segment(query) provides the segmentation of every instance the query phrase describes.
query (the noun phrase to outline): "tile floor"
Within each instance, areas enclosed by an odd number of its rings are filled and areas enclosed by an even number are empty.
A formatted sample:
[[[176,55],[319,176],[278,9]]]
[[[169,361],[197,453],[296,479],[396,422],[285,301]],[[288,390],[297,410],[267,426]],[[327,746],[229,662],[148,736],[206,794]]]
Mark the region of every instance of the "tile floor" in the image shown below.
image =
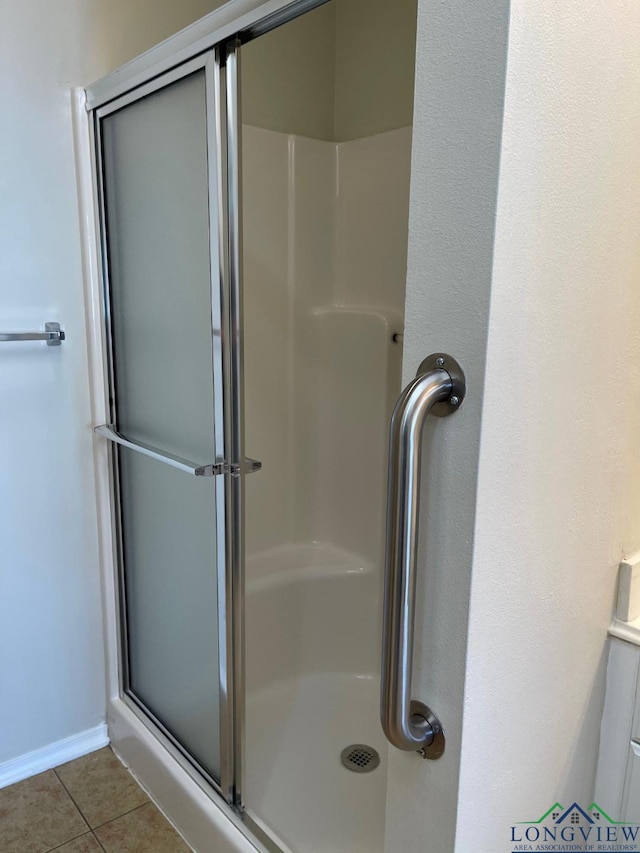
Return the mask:
[[[0,790],[0,852],[7,853],[106,853],[189,853],[190,849],[166,820],[108,747]]]

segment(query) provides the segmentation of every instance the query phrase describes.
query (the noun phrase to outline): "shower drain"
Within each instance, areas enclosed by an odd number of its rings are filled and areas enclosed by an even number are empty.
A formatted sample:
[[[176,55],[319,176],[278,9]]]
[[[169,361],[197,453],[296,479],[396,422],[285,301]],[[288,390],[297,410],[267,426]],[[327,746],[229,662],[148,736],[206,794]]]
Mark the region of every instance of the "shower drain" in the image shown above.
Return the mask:
[[[351,744],[341,751],[341,761],[346,768],[357,773],[367,773],[372,771],[380,764],[380,758],[379,754],[373,747],[362,744]]]

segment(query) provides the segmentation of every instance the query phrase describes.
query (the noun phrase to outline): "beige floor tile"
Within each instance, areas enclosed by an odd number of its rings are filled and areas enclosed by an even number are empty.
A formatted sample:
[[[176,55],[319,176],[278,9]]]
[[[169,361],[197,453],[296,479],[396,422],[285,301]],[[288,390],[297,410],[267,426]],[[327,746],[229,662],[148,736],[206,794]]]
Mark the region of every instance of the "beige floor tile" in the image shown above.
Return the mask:
[[[91,832],[54,849],[48,853],[102,853],[102,848]]]
[[[72,839],[87,831],[86,824],[53,771],[48,771],[16,784],[0,790],[0,850],[4,853],[43,853]]]
[[[132,812],[105,825],[96,830],[96,835],[107,853],[190,853],[190,849],[151,802]]]
[[[108,747],[56,768],[56,773],[91,827],[95,828],[124,814],[147,802],[148,797]]]

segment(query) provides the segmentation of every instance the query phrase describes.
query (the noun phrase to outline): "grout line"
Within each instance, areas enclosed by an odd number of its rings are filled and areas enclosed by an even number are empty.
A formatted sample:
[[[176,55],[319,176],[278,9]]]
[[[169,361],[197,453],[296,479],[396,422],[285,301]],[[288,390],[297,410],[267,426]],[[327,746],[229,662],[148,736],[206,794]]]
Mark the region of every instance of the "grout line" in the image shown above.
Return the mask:
[[[57,772],[57,768],[53,768],[53,772],[85,822],[89,831],[93,833],[97,829],[120,818],[125,816],[151,802],[146,792],[138,784],[125,767],[125,769],[132,780],[135,781],[137,786],[145,795],[147,802],[143,803],[116,816],[94,827],[90,825],[82,810],[69,791],[61,778]],[[96,840],[100,840],[96,836]],[[101,844],[101,849],[104,849]]]
[[[116,821],[125,816],[129,815],[138,810],[150,804],[152,802],[148,799],[147,802],[141,804],[123,813],[100,824],[90,829],[93,832],[107,825]]]
[[[58,781],[76,809],[87,827],[88,832],[92,830],[88,822],[79,806],[65,785],[58,773],[56,768],[53,768],[53,772]]]
[[[59,850],[66,845],[73,841],[83,837],[91,832],[89,829],[89,833],[85,832],[68,839],[61,844],[56,846],[52,848],[48,848],[42,853],[55,853],[55,851]]]
[[[106,848],[105,848],[100,840],[94,832],[92,830],[91,834],[94,839],[98,845],[99,850],[104,851],[106,852]]]

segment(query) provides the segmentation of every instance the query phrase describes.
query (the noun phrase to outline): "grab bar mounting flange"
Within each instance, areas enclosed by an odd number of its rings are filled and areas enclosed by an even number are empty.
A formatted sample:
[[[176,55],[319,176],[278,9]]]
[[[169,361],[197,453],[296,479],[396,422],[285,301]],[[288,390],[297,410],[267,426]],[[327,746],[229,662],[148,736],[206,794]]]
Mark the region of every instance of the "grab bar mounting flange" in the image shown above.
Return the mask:
[[[446,400],[436,403],[429,412],[435,416],[444,418],[458,410],[464,398],[466,391],[466,383],[464,374],[458,362],[451,356],[445,353],[435,353],[422,360],[416,373],[416,378],[433,370],[444,370],[448,373],[451,380],[451,392]]]

